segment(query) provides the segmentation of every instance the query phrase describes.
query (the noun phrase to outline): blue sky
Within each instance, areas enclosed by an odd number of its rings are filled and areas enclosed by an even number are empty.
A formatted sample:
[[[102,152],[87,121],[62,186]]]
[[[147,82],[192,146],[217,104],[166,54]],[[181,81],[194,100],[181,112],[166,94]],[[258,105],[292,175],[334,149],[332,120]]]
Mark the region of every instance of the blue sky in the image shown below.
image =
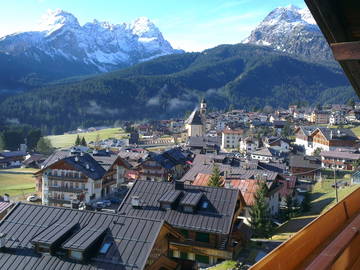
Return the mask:
[[[59,8],[74,14],[78,19],[81,25],[94,19],[115,23],[130,22],[141,16],[145,16],[151,19],[159,28],[166,39],[170,41],[173,47],[183,49],[187,51],[198,51],[221,44],[231,44],[238,43],[247,36],[254,27],[273,9],[280,6],[286,6],[291,4],[301,7],[305,7],[303,0],[0,0],[0,36],[19,31],[33,29],[47,10]]]

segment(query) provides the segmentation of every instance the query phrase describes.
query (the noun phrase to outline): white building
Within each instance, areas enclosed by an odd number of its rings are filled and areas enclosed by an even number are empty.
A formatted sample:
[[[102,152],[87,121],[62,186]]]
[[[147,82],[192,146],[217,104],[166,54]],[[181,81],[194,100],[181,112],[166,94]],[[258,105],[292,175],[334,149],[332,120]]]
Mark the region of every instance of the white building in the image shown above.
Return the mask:
[[[332,125],[342,125],[347,123],[347,121],[345,117],[344,113],[343,113],[339,111],[335,111],[337,112],[332,112],[329,117],[329,124]]]
[[[222,137],[221,148],[224,149],[239,149],[240,141],[241,137],[243,133],[243,130],[236,130],[226,129],[222,131]]]

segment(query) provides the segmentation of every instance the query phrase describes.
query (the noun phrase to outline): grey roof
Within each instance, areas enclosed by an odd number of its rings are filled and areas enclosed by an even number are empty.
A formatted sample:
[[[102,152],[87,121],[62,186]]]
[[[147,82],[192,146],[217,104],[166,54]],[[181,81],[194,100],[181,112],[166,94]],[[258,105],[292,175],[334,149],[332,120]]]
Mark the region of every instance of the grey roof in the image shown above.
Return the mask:
[[[95,180],[100,179],[102,178],[106,171],[105,170],[90,154],[85,153],[82,155],[74,156],[70,156],[63,159],[65,162],[71,165],[76,169],[80,171],[90,178]]]
[[[271,157],[276,156],[272,150],[271,152],[271,148],[265,147],[263,148],[262,148],[256,151],[252,152],[252,154],[257,155]]]
[[[67,269],[71,270],[80,269],[117,269],[124,270],[143,269],[156,239],[164,222],[160,220],[153,220],[134,217],[121,216],[113,214],[75,210],[64,208],[19,203],[0,223],[0,232],[6,234],[5,249],[0,250],[0,264],[2,269],[16,270],[29,269]],[[65,234],[68,227],[64,226],[63,230],[49,230],[56,227],[54,224],[72,224],[71,221],[79,223],[74,235],[69,236],[68,244],[63,245],[63,247],[72,249],[79,243],[82,248],[90,243],[96,236],[95,234],[101,231],[104,233],[101,243],[110,242],[111,246],[106,254],[101,254],[97,251],[85,262],[74,262],[64,257],[36,254],[31,242],[38,237],[46,241],[45,237],[55,239],[61,232]]]
[[[182,190],[184,202],[193,204],[197,201],[201,205],[204,201],[208,202],[209,207],[205,209],[198,207],[196,213],[188,213],[183,211],[181,205],[175,205],[172,209],[162,210],[160,207],[159,199],[163,197],[166,193],[174,191],[176,186],[172,183],[166,182],[142,181],[138,180],[129,191],[123,202],[118,209],[118,213],[129,216],[135,216],[144,218],[148,218],[166,221],[173,226],[179,228],[207,232],[223,234],[228,234],[230,231],[237,200],[239,195],[239,191],[235,189],[231,189],[197,186],[184,185],[184,189]],[[138,196],[142,205],[142,208],[134,208],[131,204],[131,200],[133,196]],[[199,202],[199,195],[197,194],[203,194]]]
[[[355,135],[351,129],[339,128],[334,129],[330,128],[323,127],[319,127],[318,130],[320,130],[323,135],[329,140],[358,140],[357,136]]]
[[[320,156],[328,157],[333,158],[341,158],[355,160],[360,159],[360,154],[358,153],[345,152],[339,151],[321,151]]]
[[[117,159],[118,155],[112,154],[108,156],[100,156],[92,155],[92,156],[98,163],[101,166],[107,171],[115,161]]]
[[[316,126],[301,126],[299,127],[302,132],[307,136],[310,136],[314,130],[315,131],[318,127]]]
[[[201,115],[198,109],[195,109],[191,114],[187,120],[186,119],[186,124],[193,125],[201,125],[203,124],[202,121]]]
[[[289,165],[290,167],[307,168],[313,169],[320,168],[321,166],[320,161],[318,158],[311,156],[293,155],[291,155],[289,159]]]
[[[59,150],[54,152],[42,163],[42,167],[46,167],[58,161],[59,160],[69,156],[70,155],[70,151],[68,150]]]
[[[21,157],[26,156],[26,152],[22,151],[3,151],[5,152],[0,152],[0,156],[5,157],[3,158],[17,157]]]

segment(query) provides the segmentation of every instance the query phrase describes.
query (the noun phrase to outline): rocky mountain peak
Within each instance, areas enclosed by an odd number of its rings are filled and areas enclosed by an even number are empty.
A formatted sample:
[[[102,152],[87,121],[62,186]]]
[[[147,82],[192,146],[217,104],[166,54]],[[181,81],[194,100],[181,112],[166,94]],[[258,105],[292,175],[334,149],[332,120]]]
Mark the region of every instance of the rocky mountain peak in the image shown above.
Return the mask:
[[[277,8],[271,11],[264,19],[251,33],[243,42],[258,45],[269,46],[277,50],[304,57],[314,59],[319,59],[328,60],[332,59],[331,53],[327,43],[311,14],[307,8],[301,9],[292,5],[290,6]]]

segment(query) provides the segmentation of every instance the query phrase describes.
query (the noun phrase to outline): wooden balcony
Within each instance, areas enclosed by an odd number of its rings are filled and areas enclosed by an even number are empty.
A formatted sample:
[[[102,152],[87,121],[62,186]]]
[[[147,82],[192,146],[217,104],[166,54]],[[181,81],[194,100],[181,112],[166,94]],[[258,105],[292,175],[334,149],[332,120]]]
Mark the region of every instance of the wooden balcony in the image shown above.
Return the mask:
[[[82,193],[86,191],[87,191],[87,189],[73,188],[69,187],[49,186],[49,191],[63,192],[74,193]]]
[[[174,250],[178,250],[182,252],[192,253],[209,256],[214,256],[219,258],[228,259],[233,259],[233,252],[232,248],[218,249],[214,246],[207,243],[195,242],[190,240],[182,241],[175,240],[171,239],[169,245],[170,249]]]
[[[87,182],[87,179],[86,178],[82,178],[70,176],[65,176],[67,175],[62,176],[48,175],[48,179],[50,180],[65,181],[70,181],[83,182]]]

